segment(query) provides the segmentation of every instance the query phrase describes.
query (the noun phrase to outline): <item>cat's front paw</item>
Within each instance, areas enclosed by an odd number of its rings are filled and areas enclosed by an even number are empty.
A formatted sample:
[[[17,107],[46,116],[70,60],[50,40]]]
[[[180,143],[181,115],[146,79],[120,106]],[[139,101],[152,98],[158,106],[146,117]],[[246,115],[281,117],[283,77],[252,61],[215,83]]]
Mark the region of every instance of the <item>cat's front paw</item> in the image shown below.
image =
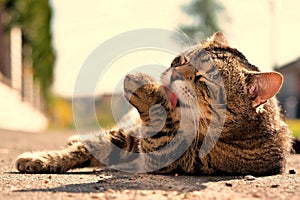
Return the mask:
[[[165,96],[164,92],[160,85],[157,84],[152,78],[147,75],[140,73],[138,73],[133,75],[131,74],[126,76],[124,82],[124,94],[127,100],[135,107],[136,107],[141,116],[144,114],[148,113],[150,108],[154,105],[157,104],[164,102]]]
[[[141,90],[141,89],[145,89],[146,86],[150,84],[155,84],[155,80],[151,77],[145,74],[141,73],[137,73],[135,74],[130,74],[126,75],[125,79],[124,80],[124,91],[128,94],[132,94],[137,92]]]
[[[16,161],[16,166],[17,170],[21,172],[34,173],[49,172],[49,170],[45,165],[46,160],[45,160],[41,157],[38,156],[33,153],[25,153],[21,155],[20,155]]]

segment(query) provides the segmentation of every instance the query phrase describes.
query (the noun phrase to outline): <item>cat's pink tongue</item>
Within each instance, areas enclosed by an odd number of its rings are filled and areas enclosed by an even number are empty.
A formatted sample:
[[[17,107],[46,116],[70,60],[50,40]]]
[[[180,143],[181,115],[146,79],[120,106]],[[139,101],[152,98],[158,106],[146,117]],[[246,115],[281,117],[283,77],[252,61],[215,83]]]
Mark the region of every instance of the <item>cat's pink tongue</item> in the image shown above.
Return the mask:
[[[175,108],[178,100],[177,95],[176,97],[175,93],[172,92],[168,87],[164,86],[162,86],[166,93],[169,99],[170,100],[173,107],[174,108]]]

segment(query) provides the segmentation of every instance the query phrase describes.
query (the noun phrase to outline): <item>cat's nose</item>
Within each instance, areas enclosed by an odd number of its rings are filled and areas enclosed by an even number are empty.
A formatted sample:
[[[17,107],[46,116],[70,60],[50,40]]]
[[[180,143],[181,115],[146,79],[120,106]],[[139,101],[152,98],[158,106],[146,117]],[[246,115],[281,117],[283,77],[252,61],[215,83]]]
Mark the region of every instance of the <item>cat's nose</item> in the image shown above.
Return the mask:
[[[171,82],[177,80],[184,80],[184,78],[182,74],[174,69],[173,68],[170,79]]]

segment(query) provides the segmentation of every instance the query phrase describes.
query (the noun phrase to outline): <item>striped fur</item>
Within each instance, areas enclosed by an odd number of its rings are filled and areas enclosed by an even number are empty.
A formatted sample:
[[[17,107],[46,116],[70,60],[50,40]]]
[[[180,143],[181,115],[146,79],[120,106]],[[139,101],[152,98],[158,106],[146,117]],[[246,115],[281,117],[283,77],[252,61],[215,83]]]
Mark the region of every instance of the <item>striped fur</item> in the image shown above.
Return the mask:
[[[127,129],[118,128],[99,132],[91,138],[71,141],[65,148],[59,151],[50,151],[27,153],[21,154],[16,162],[17,169],[21,172],[31,172],[35,173],[50,172],[61,172],[80,167],[100,166],[107,165],[128,171],[143,172],[151,172],[163,174],[174,173],[182,173],[199,175],[228,174],[248,174],[265,175],[282,173],[291,147],[288,128],[281,118],[277,101],[274,96],[280,87],[281,75],[274,73],[263,73],[255,66],[249,63],[243,54],[228,45],[225,36],[221,33],[216,33],[203,43],[192,47],[175,58],[168,69],[161,76],[162,86],[158,84],[150,77],[144,74],[127,75],[124,82],[124,95],[131,104],[136,108],[140,115],[141,122],[134,127]],[[175,107],[173,98],[164,87],[168,87],[177,97],[178,102]],[[261,87],[264,83],[266,88]]]

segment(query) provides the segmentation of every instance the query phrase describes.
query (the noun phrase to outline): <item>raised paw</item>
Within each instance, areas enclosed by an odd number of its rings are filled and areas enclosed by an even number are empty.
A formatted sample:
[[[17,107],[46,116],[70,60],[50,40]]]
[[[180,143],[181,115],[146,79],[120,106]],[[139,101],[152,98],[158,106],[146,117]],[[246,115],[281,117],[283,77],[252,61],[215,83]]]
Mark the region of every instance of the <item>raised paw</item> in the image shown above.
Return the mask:
[[[156,83],[155,83],[154,79],[153,79],[147,75],[140,73],[139,73],[132,75],[128,75],[125,77],[124,84],[124,94],[128,101],[135,107],[136,107],[141,116],[142,117],[148,113],[150,108],[154,105],[157,104],[161,104],[166,103],[167,99],[166,95],[164,91],[161,86]]]
[[[143,88],[149,84],[155,84],[155,80],[151,77],[145,74],[141,73],[137,73],[135,74],[129,74],[125,77],[124,82],[124,89],[126,93],[133,93],[142,88]]]

